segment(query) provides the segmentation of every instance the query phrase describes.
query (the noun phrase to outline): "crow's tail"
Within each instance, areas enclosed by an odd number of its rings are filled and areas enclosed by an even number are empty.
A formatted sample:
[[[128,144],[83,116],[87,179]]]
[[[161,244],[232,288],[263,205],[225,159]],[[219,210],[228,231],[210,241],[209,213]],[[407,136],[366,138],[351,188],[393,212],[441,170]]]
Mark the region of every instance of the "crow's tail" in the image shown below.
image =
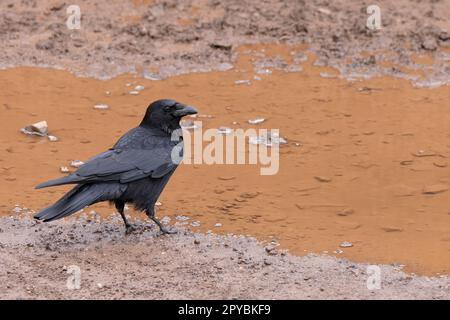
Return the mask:
[[[102,185],[94,184],[85,184],[83,185],[78,185],[75,187],[54,204],[42,210],[35,215],[34,218],[46,222],[56,220],[72,214],[95,202],[102,201],[107,191]]]

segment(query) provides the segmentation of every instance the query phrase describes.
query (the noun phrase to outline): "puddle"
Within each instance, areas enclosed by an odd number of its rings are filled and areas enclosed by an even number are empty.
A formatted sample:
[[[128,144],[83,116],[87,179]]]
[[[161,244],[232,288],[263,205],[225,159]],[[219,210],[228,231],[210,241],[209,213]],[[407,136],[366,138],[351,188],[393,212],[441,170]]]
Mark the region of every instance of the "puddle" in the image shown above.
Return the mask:
[[[339,77],[340,72],[331,68],[314,66],[314,56],[302,47],[260,46],[243,46],[238,49],[239,58],[233,68],[220,72],[187,74],[156,81],[129,74],[104,81],[87,78],[78,78],[65,71],[34,68],[17,68],[0,71],[0,117],[1,121],[0,154],[0,210],[5,215],[12,215],[16,204],[36,210],[56,200],[66,191],[67,187],[33,190],[33,186],[48,179],[60,176],[61,167],[69,167],[73,160],[84,160],[108,148],[128,129],[138,124],[148,103],[156,99],[167,97],[195,105],[205,117],[200,118],[204,128],[250,128],[249,119],[264,118],[261,128],[277,128],[288,143],[280,146],[280,172],[273,176],[261,176],[258,166],[240,165],[184,165],[178,169],[162,195],[157,213],[158,217],[169,216],[174,224],[177,216],[190,217],[187,221],[193,230],[250,235],[265,241],[276,241],[291,252],[300,255],[325,252],[360,262],[405,264],[406,271],[424,274],[450,274],[450,225],[449,192],[443,186],[450,185],[450,116],[449,109],[450,92],[446,86],[433,89],[414,88],[407,79],[383,76],[361,81],[348,81]],[[20,128],[44,120],[48,122],[49,134],[57,137],[59,141],[21,134]],[[100,204],[90,207],[105,217],[115,211],[106,204]],[[137,86],[145,87],[137,95],[128,94]],[[94,109],[95,105],[107,105],[108,109]],[[352,247],[339,246],[348,242]]]

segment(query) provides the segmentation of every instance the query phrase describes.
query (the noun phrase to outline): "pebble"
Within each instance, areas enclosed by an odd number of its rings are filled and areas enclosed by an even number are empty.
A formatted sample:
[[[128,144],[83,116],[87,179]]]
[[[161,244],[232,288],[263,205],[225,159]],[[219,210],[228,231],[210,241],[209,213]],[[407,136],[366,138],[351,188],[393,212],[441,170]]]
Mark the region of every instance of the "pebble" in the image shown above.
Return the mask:
[[[109,106],[105,104],[96,104],[95,106],[94,104],[94,109],[100,110],[104,110],[109,109]]]
[[[199,227],[200,226],[200,222],[199,221],[195,221],[191,223],[191,226],[195,227]]]
[[[258,136],[253,136],[249,137],[249,142],[250,144],[259,145],[264,145],[268,147],[271,147],[275,145],[286,144],[287,142],[286,140],[275,133],[269,133]]]
[[[45,120],[30,125],[26,127],[21,129],[21,132],[25,134],[34,135],[44,136],[47,135],[48,131],[48,125],[46,121]]]
[[[222,227],[222,224],[221,223],[217,223],[213,226],[218,227]]]
[[[130,93],[128,94],[133,95],[139,95],[139,91],[135,90],[133,90],[128,92]]]
[[[158,201],[154,204],[157,206],[161,206],[162,204],[162,203]]]
[[[345,248],[353,247],[353,244],[350,242],[344,241],[346,242],[342,242],[340,245],[340,247]]]
[[[75,168],[78,168],[82,166],[85,163],[79,160],[73,160],[70,165],[71,166]]]
[[[243,85],[241,84],[250,85],[251,83],[251,81],[249,80],[236,80],[234,83],[237,85]]]
[[[56,136],[50,135],[48,135],[48,140],[52,142],[55,142],[59,140]]]
[[[227,135],[231,133],[232,130],[230,128],[226,127],[219,127],[217,130],[218,133],[221,134]]]
[[[68,173],[70,172],[69,168],[65,166],[61,166],[60,168],[60,172],[63,173]]]
[[[257,119],[252,119],[248,120],[249,125],[250,124],[254,124],[253,125],[262,123],[266,120],[263,118],[255,118]]]
[[[137,91],[141,91],[145,89],[145,87],[141,85],[136,85],[134,89]]]

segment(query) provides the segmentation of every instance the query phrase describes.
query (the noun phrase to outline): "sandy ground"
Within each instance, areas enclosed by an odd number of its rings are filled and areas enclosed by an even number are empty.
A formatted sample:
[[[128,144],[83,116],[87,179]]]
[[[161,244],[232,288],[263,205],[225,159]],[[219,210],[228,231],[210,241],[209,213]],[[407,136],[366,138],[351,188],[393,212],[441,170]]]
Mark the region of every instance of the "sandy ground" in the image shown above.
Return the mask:
[[[450,299],[450,280],[442,278],[412,277],[391,266],[380,266],[381,288],[371,290],[367,289],[368,271],[367,266],[325,256],[312,255],[304,257],[295,257],[268,246],[264,248],[253,239],[244,237],[195,234],[181,229],[176,236],[159,236],[156,228],[139,223],[141,233],[125,236],[120,219],[99,222],[93,217],[86,217],[54,224],[43,224],[24,218],[1,218],[0,243],[1,264],[0,273],[0,289],[2,299],[232,299]],[[69,290],[66,283],[72,284],[74,265],[80,269],[79,289]]]
[[[373,2],[357,0],[337,0],[332,2],[317,0],[272,0],[268,1],[250,0],[209,1],[205,0],[124,1],[90,0],[78,1],[82,15],[81,30],[69,30],[65,25],[67,18],[65,2],[54,0],[23,0],[19,1],[3,1],[0,5],[0,39],[3,45],[0,66],[30,65],[53,66],[70,70],[78,74],[106,78],[125,72],[134,71],[149,78],[159,78],[186,72],[227,69],[234,60],[232,49],[242,44],[259,43],[309,44],[311,49],[319,57],[317,64],[338,68],[344,74],[351,77],[378,74],[403,75],[402,69],[392,64],[415,69],[419,67],[410,54],[421,52],[432,52],[437,59],[427,72],[428,78],[418,82],[420,86],[432,86],[448,82],[448,54],[439,49],[448,49],[450,45],[450,4],[446,1],[405,0],[393,1],[376,1],[381,10],[381,31],[371,31],[366,28],[367,8]],[[378,61],[388,61],[389,68],[379,69]]]
[[[336,1],[330,6],[320,1],[227,2],[211,1],[118,2],[82,1],[82,30],[72,31],[65,29],[65,6],[59,1],[25,1],[0,3],[0,40],[5,44],[0,60],[0,93],[2,126],[0,164],[0,210],[5,217],[13,214],[15,218],[0,218],[0,246],[3,298],[406,298],[448,298],[448,280],[450,256],[448,193],[450,189],[448,108],[449,56],[448,18],[450,7],[445,1],[381,1],[383,30],[374,34],[365,29],[365,1]],[[266,120],[259,128],[278,128],[289,143],[280,148],[280,173],[267,177],[259,175],[259,166],[182,165],[162,194],[158,215],[191,230],[172,237],[154,237],[154,229],[126,238],[116,220],[93,223],[72,219],[45,226],[17,217],[18,212],[26,216],[57,199],[67,188],[32,191],[35,184],[60,175],[59,168],[76,159],[83,160],[109,147],[114,140],[139,121],[148,102],[163,97],[171,97],[198,107],[204,127],[252,128],[246,120],[263,116]],[[22,126],[45,119],[59,141],[53,143],[44,138],[25,136],[18,131]],[[368,291],[366,265],[353,262],[382,264],[382,290]],[[84,279],[80,290],[67,291],[65,266],[79,265]],[[106,204],[90,208],[109,220],[116,213]],[[268,254],[263,246],[273,242],[292,254]],[[208,232],[255,236],[263,245],[249,238],[200,234]],[[107,111],[93,110],[95,103],[107,103],[110,107]],[[51,66],[68,71],[39,68],[11,68],[19,66]],[[136,84],[146,88],[137,95],[128,94]],[[342,242],[351,242],[353,247],[340,248]],[[434,278],[418,277],[413,272]],[[143,218],[130,210],[129,215]],[[93,76],[82,79],[73,75]]]

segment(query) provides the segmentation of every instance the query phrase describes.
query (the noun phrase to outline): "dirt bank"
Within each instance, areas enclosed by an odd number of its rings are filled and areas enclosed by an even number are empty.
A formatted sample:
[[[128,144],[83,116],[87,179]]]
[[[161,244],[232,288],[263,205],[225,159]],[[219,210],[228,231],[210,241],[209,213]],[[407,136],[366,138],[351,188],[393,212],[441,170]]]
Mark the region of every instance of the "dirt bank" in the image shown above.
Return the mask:
[[[0,215],[14,218],[0,218],[1,298],[235,298],[448,298],[448,279],[439,276],[450,273],[450,252],[448,196],[450,189],[448,87],[450,71],[449,3],[445,1],[380,1],[383,29],[374,33],[366,28],[368,2],[362,1],[250,1],[79,1],[82,12],[81,30],[69,30],[65,25],[67,3],[59,1],[3,1],[0,6],[0,40],[3,44],[0,64],[0,110],[1,128],[0,145]],[[137,124],[149,102],[166,96],[197,106],[204,128],[277,128],[288,143],[280,148],[280,171],[275,176],[260,176],[260,166],[184,165],[179,168],[161,198],[157,214],[171,224],[191,230],[173,237],[154,237],[154,230],[125,238],[116,220],[90,224],[82,217],[43,226],[16,215],[28,216],[60,197],[68,188],[33,190],[35,184],[61,175],[60,168],[75,160],[83,160],[111,146],[115,139]],[[48,120],[50,131],[59,141],[22,135],[18,129],[41,120]],[[366,290],[366,263],[382,264],[383,290]],[[84,278],[81,290],[69,291],[65,286],[67,265],[80,265]],[[273,242],[297,256],[268,254],[254,239],[224,236],[229,233],[252,236],[266,244]],[[90,207],[107,220],[117,215],[106,203]],[[248,119],[266,118],[262,125],[249,125]],[[93,109],[98,104],[108,104],[108,110]],[[417,277],[410,273],[431,275],[435,278]],[[133,217],[143,217],[129,209],[127,213]],[[397,270],[402,267],[409,275]]]
[[[365,77],[377,74],[402,75],[402,68],[419,69],[423,66],[414,58],[414,54],[427,52],[436,56],[435,63],[426,66],[429,72],[426,80],[417,84],[421,86],[439,85],[448,82],[450,34],[450,3],[443,1],[383,0],[377,2],[381,10],[381,31],[371,31],[366,26],[367,8],[373,2],[338,0],[331,4],[326,1],[273,0],[269,1],[247,0],[216,1],[198,0],[178,1],[174,0],[148,1],[78,1],[82,16],[80,29],[70,31],[66,26],[68,2],[52,0],[24,0],[19,2],[13,1],[3,1],[0,5],[0,39],[2,46],[0,65],[4,67],[21,65],[61,67],[80,74],[98,77],[110,77],[124,72],[135,71],[150,78],[159,78],[192,71],[221,70],[229,68],[235,57],[232,49],[242,44],[261,43],[307,44],[318,57],[318,64],[337,68],[348,77]],[[376,62],[385,61],[388,68],[381,68]]]
[[[404,299],[450,299],[450,278],[411,277],[390,266],[381,266],[381,289],[367,290],[367,266],[325,256],[296,257],[280,252],[266,250],[254,240],[243,237],[202,235],[180,230],[179,234],[171,236],[157,236],[156,228],[147,228],[142,223],[136,222],[142,232],[125,237],[120,219],[98,222],[93,217],[66,220],[55,224],[39,224],[26,218],[4,218],[0,219],[0,299],[7,299],[232,299]],[[68,279],[76,267],[80,272],[80,289],[69,290],[67,286]],[[70,279],[68,284],[77,284]]]

